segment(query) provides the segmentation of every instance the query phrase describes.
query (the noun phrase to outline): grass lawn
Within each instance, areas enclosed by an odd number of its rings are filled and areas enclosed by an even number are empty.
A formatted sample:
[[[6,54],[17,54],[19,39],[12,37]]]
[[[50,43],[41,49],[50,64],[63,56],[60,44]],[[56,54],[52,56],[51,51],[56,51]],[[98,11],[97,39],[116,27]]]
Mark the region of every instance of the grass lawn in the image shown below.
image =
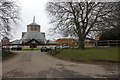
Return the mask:
[[[41,50],[38,48],[32,48],[34,49],[30,48],[23,48],[22,51],[28,51],[37,50]]]
[[[118,48],[89,48],[87,49],[83,51],[82,51],[79,49],[63,49],[59,51],[61,52],[55,55],[54,56],[59,58],[68,60],[77,61],[114,61],[112,62],[117,61],[118,61]]]

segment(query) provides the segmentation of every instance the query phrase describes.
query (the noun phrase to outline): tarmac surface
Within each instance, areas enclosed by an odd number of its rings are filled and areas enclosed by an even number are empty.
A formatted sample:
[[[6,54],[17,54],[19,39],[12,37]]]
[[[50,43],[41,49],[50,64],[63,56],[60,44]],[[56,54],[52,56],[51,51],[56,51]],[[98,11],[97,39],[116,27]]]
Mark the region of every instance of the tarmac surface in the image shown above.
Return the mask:
[[[39,51],[17,51],[15,52],[19,54],[17,54],[13,57],[2,62],[2,78],[117,78],[118,76],[118,66],[116,65],[110,66],[100,65],[90,64],[76,63],[62,60],[58,59]]]

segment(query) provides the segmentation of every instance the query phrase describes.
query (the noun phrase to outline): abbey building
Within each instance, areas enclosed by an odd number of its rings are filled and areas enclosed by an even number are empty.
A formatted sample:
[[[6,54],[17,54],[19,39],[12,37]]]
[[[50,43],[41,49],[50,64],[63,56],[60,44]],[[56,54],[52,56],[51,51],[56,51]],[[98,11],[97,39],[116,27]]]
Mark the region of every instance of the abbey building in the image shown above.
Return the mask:
[[[35,22],[35,18],[34,16],[33,21],[31,24],[27,25],[27,32],[22,32],[21,44],[25,45],[29,45],[29,46],[34,48],[38,46],[36,45],[41,45],[46,44],[46,40],[45,33],[40,31],[41,26],[36,23]]]

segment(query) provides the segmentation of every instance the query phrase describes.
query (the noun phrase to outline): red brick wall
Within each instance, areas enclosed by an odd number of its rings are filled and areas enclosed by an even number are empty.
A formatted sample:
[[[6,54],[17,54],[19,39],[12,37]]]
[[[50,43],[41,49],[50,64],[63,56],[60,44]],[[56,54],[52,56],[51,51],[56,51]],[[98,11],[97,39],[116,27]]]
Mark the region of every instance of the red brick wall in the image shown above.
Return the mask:
[[[62,46],[67,45],[69,46],[73,46],[78,42],[74,39],[58,39],[55,41],[59,44],[58,45]]]

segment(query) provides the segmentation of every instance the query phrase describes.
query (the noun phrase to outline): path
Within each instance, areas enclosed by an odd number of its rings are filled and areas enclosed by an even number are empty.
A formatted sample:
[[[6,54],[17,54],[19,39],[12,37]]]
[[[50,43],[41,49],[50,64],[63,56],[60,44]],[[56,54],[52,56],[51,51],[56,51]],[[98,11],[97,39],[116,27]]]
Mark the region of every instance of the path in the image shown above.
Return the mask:
[[[76,63],[65,61],[58,59],[55,58],[46,54],[47,53],[42,53],[39,51],[18,51],[16,56],[8,60],[4,61],[3,62],[2,68],[3,72],[3,77],[6,78],[83,78],[90,77],[94,78],[105,77],[111,78],[109,77],[117,77],[118,72],[117,70],[117,66],[113,67],[104,67],[100,65],[86,64]]]

